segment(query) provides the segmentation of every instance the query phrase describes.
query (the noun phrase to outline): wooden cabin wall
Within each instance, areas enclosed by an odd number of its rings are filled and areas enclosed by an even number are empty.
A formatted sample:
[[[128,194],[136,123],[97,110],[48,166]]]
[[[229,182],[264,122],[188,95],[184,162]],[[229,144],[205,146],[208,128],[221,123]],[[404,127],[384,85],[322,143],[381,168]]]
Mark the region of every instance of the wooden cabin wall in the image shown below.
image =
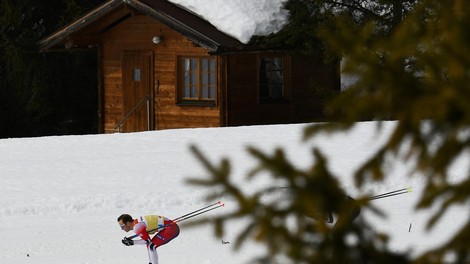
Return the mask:
[[[294,69],[292,73],[292,101],[297,103],[295,103],[293,112],[297,122],[326,121],[325,117],[324,108],[327,98],[335,94],[340,92],[341,87],[340,82],[340,66],[339,61],[332,61],[325,64],[321,58],[315,59],[295,58],[292,64]]]
[[[183,106],[178,106],[176,97],[177,73],[177,59],[179,55],[193,55],[208,56],[207,51],[203,48],[195,46],[192,42],[179,33],[160,23],[154,19],[144,15],[134,15],[102,35],[101,51],[104,103],[104,125],[105,133],[113,133],[116,125],[125,115],[123,111],[123,99],[122,58],[125,51],[153,51],[153,65],[154,69],[153,84],[153,97],[154,129],[166,129],[196,127],[220,127],[220,112],[218,103],[215,107]],[[162,43],[155,45],[151,40],[156,34],[162,38]]]
[[[245,54],[232,55],[227,60],[227,94],[228,98],[227,107],[228,112],[227,121],[227,126],[233,126],[255,124],[270,124],[308,122],[320,120],[324,117],[322,110],[324,102],[322,96],[327,92],[339,91],[340,87],[339,63],[335,62],[326,65],[320,60],[305,60],[288,56],[289,60],[288,66],[290,69],[286,75],[285,83],[289,86],[287,100],[282,102],[260,102],[258,92],[259,57],[265,55],[262,53],[247,53]]]

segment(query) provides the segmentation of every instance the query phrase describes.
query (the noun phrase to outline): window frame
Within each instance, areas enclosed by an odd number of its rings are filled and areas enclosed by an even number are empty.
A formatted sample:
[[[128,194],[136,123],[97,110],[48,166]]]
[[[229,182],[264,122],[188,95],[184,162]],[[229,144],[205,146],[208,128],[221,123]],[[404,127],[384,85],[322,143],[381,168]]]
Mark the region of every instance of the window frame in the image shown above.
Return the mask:
[[[218,61],[217,56],[182,55],[177,58],[177,100],[176,104],[182,106],[208,106],[212,107],[217,105],[218,97],[218,83],[219,79],[218,68]],[[192,86],[196,86],[198,97],[185,97],[187,85]],[[195,72],[191,67],[192,60],[197,60],[197,72],[195,76],[197,76],[197,82],[191,82],[193,77],[190,72]],[[190,60],[189,71],[190,74],[189,79],[189,83],[184,82],[187,70],[186,67],[186,60]],[[203,87],[207,84],[207,93],[211,95],[211,86],[213,90],[213,97],[203,98]],[[208,60],[207,67],[207,71],[202,70],[202,62],[205,58]],[[207,77],[205,85],[203,82],[203,77],[205,73]],[[214,63],[213,67],[215,71],[211,71],[211,59]],[[211,82],[211,74],[213,74],[213,82]]]
[[[286,103],[290,102],[291,96],[291,57],[284,53],[264,53],[258,54],[257,63],[257,73],[258,101],[260,104],[281,103]],[[262,97],[263,88],[262,87],[263,78],[262,73],[267,72],[262,70],[262,64],[264,59],[279,59],[282,63],[282,94],[278,97]],[[272,72],[275,70],[269,70]]]

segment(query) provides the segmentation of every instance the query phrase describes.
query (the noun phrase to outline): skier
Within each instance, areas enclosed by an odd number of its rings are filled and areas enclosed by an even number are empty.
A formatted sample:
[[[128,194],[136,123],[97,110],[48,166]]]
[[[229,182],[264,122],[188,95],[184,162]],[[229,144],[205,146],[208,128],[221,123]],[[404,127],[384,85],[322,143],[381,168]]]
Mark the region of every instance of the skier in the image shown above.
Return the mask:
[[[360,214],[361,208],[359,204],[355,199],[348,195],[345,200],[345,210],[339,215],[334,227],[334,231],[339,227],[343,228],[344,227],[351,224]],[[312,208],[306,212],[306,215],[311,218],[331,224],[334,222],[333,211],[321,212],[313,208]]]
[[[131,230],[142,239],[138,240],[132,240],[131,238],[125,237],[122,239],[122,243],[127,246],[131,246],[137,244],[146,245],[147,247],[149,258],[149,264],[158,264],[158,255],[156,249],[160,246],[166,244],[179,235],[180,230],[178,225],[169,219],[165,217],[157,215],[153,215],[141,216],[134,220],[129,214],[123,214],[118,217],[117,221],[123,231],[128,232]],[[156,235],[151,238],[150,235],[156,233]]]
[[[341,215],[338,216],[338,219],[334,227],[335,232],[338,228],[342,229],[349,225],[359,216],[361,212],[361,208],[359,202],[353,198],[349,196],[347,196],[345,203],[345,208]]]

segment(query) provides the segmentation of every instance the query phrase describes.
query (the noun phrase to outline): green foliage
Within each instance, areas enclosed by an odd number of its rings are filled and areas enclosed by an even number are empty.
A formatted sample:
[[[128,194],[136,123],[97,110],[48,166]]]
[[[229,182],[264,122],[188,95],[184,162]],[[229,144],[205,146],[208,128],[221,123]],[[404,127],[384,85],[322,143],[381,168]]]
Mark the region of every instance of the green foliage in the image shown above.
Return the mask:
[[[391,155],[399,158],[417,160],[415,171],[427,178],[425,189],[416,209],[429,210],[433,205],[439,208],[428,222],[429,229],[455,204],[468,203],[470,194],[470,171],[461,171],[466,177],[460,182],[449,182],[448,170],[458,156],[465,157],[468,165],[470,110],[470,51],[470,6],[465,0],[375,1],[290,0],[288,5],[299,5],[295,9],[300,15],[299,22],[314,18],[315,24],[306,25],[297,32],[282,32],[281,36],[290,43],[304,43],[299,45],[307,53],[311,51],[301,37],[303,32],[308,40],[321,40],[324,50],[345,59],[343,72],[358,77],[358,81],[331,101],[326,110],[333,122],[312,125],[304,131],[305,141],[321,133],[332,133],[349,129],[359,120],[396,120],[397,125],[385,144],[356,171],[355,177],[358,187],[369,181],[380,181],[388,176],[383,161]],[[408,256],[396,256],[386,250],[387,234],[378,234],[365,223],[354,223],[335,230],[320,221],[311,222],[304,216],[313,214],[307,210],[314,208],[319,211],[330,209],[344,216],[346,204],[343,198],[346,191],[339,188],[334,176],[327,168],[327,161],[318,150],[313,150],[312,165],[308,170],[298,169],[287,160],[281,149],[269,154],[250,148],[249,152],[259,164],[246,179],[251,179],[260,174],[272,176],[272,183],[253,194],[245,194],[242,188],[231,182],[229,161],[225,160],[219,165],[212,164],[194,147],[194,154],[201,160],[212,176],[207,180],[198,180],[197,184],[214,188],[236,200],[239,208],[232,213],[215,219],[220,235],[227,221],[245,217],[251,222],[240,235],[238,243],[242,245],[247,238],[260,242],[268,249],[268,254],[260,257],[260,263],[385,263],[444,263],[444,256],[455,256],[456,264],[470,261],[470,225],[469,221],[446,243],[413,259]],[[279,194],[278,186],[287,186],[292,192]],[[358,201],[365,210],[372,209],[365,199]],[[292,25],[296,25],[297,13],[292,13]],[[344,243],[353,237],[354,243]]]
[[[292,0],[286,2],[285,7],[290,13],[290,21],[281,31],[276,34],[272,34],[268,36],[256,36],[251,39],[250,44],[253,45],[257,45],[262,48],[275,48],[288,50],[297,55],[318,57],[325,55],[323,51],[324,47],[321,42],[316,33],[319,27],[320,27],[326,23],[328,23],[329,13],[321,14],[321,7],[316,1],[306,0]]]
[[[318,149],[314,149],[312,153],[312,167],[303,170],[296,168],[286,157],[281,149],[276,150],[270,155],[253,148],[249,148],[249,152],[259,163],[246,177],[246,184],[267,172],[272,175],[272,182],[259,188],[254,194],[246,194],[242,187],[230,181],[230,162],[223,159],[219,165],[211,164],[196,147],[192,147],[192,151],[212,176],[210,179],[193,179],[188,181],[192,184],[209,187],[216,191],[207,200],[212,200],[223,195],[224,199],[236,201],[238,208],[234,211],[223,216],[207,218],[200,221],[213,223],[218,236],[223,237],[225,226],[228,221],[247,218],[250,220],[238,235],[235,245],[237,249],[249,239],[265,244],[268,253],[252,261],[259,263],[281,264],[298,263],[408,263],[405,257],[387,251],[385,246],[387,237],[368,228],[366,223],[343,221],[333,228],[324,221],[314,221],[329,211],[337,212],[339,220],[349,218],[350,205],[346,198],[346,192],[339,187],[336,178],[329,171],[327,167],[327,161]],[[368,207],[366,198],[358,201],[364,208]],[[280,186],[289,186],[281,189]]]
[[[89,53],[63,54],[41,54],[37,49],[36,43],[44,36],[76,17],[85,7],[89,8],[93,1],[57,0],[53,1],[33,0],[20,1],[2,0],[0,4],[0,129],[0,138],[7,137],[33,136],[82,133],[91,133],[96,131],[96,113],[97,109],[96,86],[96,56],[94,52]],[[91,78],[82,78],[87,75]],[[74,74],[70,75],[72,69]]]

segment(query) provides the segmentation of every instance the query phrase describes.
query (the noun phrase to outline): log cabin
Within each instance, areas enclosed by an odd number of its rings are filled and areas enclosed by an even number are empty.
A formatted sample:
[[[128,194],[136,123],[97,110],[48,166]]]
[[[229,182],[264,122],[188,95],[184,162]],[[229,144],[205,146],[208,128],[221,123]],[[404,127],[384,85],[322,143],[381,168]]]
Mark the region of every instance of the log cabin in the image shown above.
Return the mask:
[[[304,59],[291,55],[290,51],[265,48],[261,49],[241,42],[230,34],[223,32],[202,17],[184,7],[165,0],[108,0],[69,24],[41,40],[39,44],[41,51],[50,52],[61,50],[72,51],[76,49],[96,49],[98,68],[98,127],[100,133],[131,132],[166,129],[212,127],[310,122],[322,117],[322,98],[316,90],[340,91],[339,62],[324,63],[321,58]]]

